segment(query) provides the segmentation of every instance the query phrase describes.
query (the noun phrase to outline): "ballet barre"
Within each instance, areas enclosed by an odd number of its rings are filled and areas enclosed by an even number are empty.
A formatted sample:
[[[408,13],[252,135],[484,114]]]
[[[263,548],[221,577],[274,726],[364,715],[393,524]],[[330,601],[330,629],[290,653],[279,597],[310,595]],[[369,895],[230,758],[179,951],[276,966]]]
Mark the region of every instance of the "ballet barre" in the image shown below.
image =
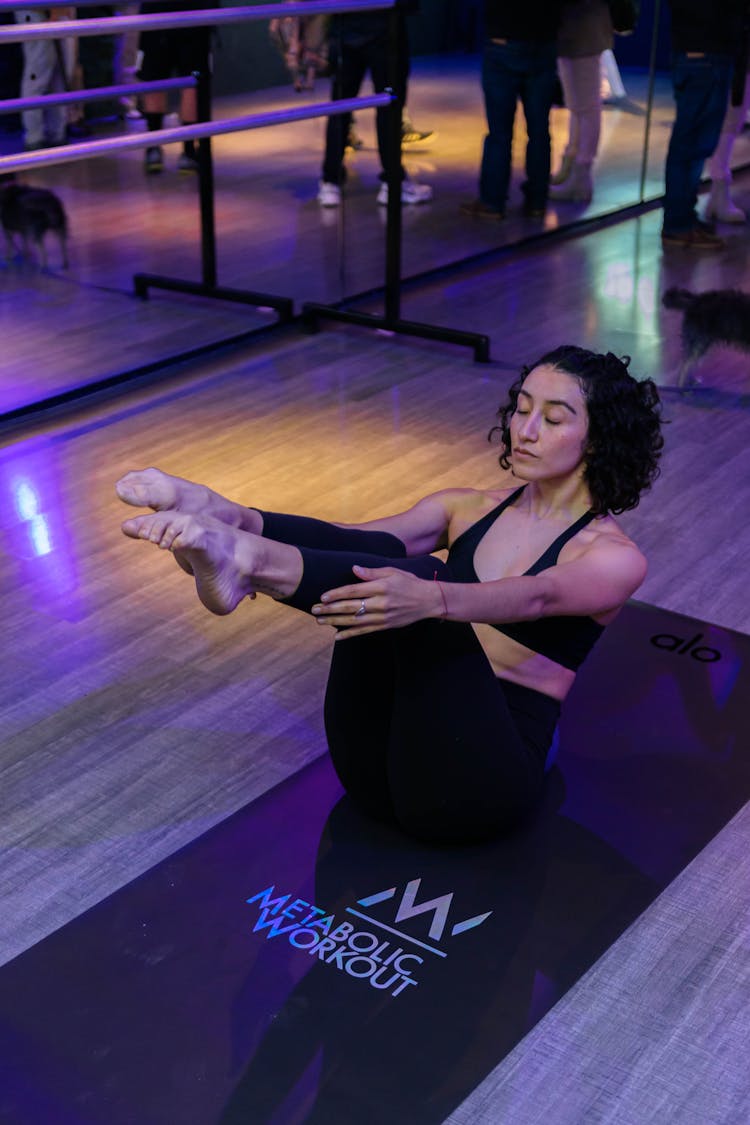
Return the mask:
[[[202,281],[197,282],[148,274],[134,275],[135,295],[145,299],[152,287],[275,309],[281,322],[291,320],[294,314],[292,298],[224,287],[217,284],[214,183],[210,137],[319,117],[346,114],[366,108],[386,108],[388,115],[388,156],[384,298],[384,314],[364,313],[335,304],[304,303],[301,321],[309,331],[316,331],[321,318],[471,347],[478,362],[489,361],[489,336],[402,319],[400,310],[402,221],[401,206],[401,105],[393,92],[403,68],[406,46],[400,24],[398,0],[350,0],[343,4],[333,0],[293,0],[285,3],[192,11],[14,24],[0,27],[0,43],[124,33],[129,30],[182,29],[189,27],[216,27],[231,23],[320,14],[351,14],[361,10],[388,12],[389,85],[385,93],[250,115],[217,122],[211,120],[210,74],[194,74],[198,105],[198,123],[142,133],[63,145],[50,149],[0,157],[0,174],[77,161],[160,144],[197,140],[201,228]],[[0,113],[61,103],[94,100],[108,96],[115,90],[128,93],[168,87],[147,83],[0,102]],[[0,0],[0,11],[17,10],[13,0]],[[27,8],[48,7],[46,0],[28,0]],[[81,0],[81,8],[97,0]],[[185,77],[175,81],[187,86]]]

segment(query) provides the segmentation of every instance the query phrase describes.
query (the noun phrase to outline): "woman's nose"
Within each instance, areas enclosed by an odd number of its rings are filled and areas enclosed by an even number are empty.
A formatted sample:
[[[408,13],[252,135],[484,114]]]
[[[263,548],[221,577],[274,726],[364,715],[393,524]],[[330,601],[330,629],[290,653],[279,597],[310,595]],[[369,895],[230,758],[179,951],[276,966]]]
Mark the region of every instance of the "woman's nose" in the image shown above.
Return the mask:
[[[534,414],[529,414],[523,417],[521,426],[519,428],[519,435],[528,441],[535,441],[538,436],[539,423]]]

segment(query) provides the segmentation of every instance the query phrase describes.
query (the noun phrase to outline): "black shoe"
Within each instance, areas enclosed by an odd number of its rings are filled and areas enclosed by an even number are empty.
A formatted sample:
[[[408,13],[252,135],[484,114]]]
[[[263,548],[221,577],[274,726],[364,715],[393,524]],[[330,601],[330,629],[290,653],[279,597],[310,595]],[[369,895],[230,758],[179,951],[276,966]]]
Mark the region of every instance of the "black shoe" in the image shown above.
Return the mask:
[[[675,232],[662,231],[661,237],[662,247],[677,247],[700,251],[713,251],[723,249],[726,245],[724,240],[712,232],[708,225],[704,223],[697,222],[694,226],[685,231]]]
[[[198,174],[199,170],[199,165],[196,155],[183,152],[179,157],[177,163],[177,170],[182,175]]]
[[[525,217],[532,218],[543,218],[546,214],[547,204],[545,199],[540,200],[531,198],[531,188],[528,181],[523,181],[520,186],[524,201],[522,208],[522,212]]]
[[[144,169],[146,173],[151,174],[161,173],[163,170],[163,154],[160,146],[151,146],[146,149],[144,164]]]
[[[498,208],[493,207],[486,204],[480,199],[460,204],[460,211],[474,218],[482,220],[499,222],[505,220],[505,212]]]

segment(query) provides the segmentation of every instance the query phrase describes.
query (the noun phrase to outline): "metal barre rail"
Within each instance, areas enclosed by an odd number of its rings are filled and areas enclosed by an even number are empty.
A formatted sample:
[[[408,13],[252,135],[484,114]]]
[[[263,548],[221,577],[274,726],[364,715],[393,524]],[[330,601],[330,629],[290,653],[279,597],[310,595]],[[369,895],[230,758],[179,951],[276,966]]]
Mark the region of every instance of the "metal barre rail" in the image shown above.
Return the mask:
[[[124,135],[100,140],[62,146],[54,149],[15,154],[0,158],[0,173],[49,165],[69,163],[120,151],[192,139],[198,139],[318,117],[347,113],[359,109],[388,106],[394,99],[392,95],[385,93],[358,98],[346,99],[229,119],[225,121],[210,121],[155,131]]]
[[[101,100],[127,95],[174,89],[193,88],[197,86],[197,79],[193,76],[156,80],[151,82],[123,84],[55,94],[41,95],[35,98],[14,98],[0,101],[0,115],[36,108],[41,108],[51,105],[62,105]]]
[[[375,10],[388,12],[388,92],[370,97],[338,100],[295,109],[258,114],[217,123],[210,121],[210,93],[208,76],[198,76],[198,124],[73,145],[54,150],[0,157],[0,172],[79,161],[117,151],[198,138],[198,153],[203,273],[202,283],[144,274],[134,276],[136,294],[144,298],[151,286],[249,304],[275,307],[281,320],[288,320],[293,314],[291,299],[217,286],[215,233],[213,210],[213,179],[210,136],[319,117],[349,113],[358,108],[390,106],[387,147],[389,154],[384,298],[385,314],[362,313],[339,307],[307,302],[303,309],[303,322],[313,331],[321,317],[471,347],[478,362],[489,361],[489,336],[402,319],[400,308],[400,269],[401,247],[400,104],[391,91],[396,88],[401,60],[405,59],[405,41],[398,17],[399,0],[350,0],[344,4],[329,0],[292,0],[286,3],[144,16],[118,16],[101,19],[64,21],[0,27],[0,43],[122,33],[128,30],[163,29],[221,25],[255,20]],[[0,11],[15,10],[18,0],[0,0]],[[29,7],[47,7],[47,0],[29,0]]]
[[[212,26],[298,15],[349,13],[361,10],[392,10],[396,5],[396,0],[350,0],[345,4],[332,0],[290,0],[290,3],[195,10],[197,11],[126,16],[115,16],[93,19],[56,21],[32,24],[26,23],[0,26],[0,43],[30,41],[36,39],[57,39],[123,33],[128,30],[149,30],[203,26]],[[0,0],[0,11],[12,11],[25,7],[49,7],[49,0],[32,0],[27,4],[17,0]]]

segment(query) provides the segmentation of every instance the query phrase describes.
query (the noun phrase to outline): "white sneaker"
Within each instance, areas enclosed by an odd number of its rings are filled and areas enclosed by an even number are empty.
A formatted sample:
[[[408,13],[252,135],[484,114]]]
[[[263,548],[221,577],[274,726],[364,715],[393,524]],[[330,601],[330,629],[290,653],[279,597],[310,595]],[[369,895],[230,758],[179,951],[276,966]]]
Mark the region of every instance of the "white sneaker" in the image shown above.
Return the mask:
[[[401,188],[401,202],[414,205],[430,201],[433,197],[433,190],[431,186],[417,183],[407,178],[402,181]],[[382,182],[377,197],[377,203],[381,205],[387,205],[389,195],[387,182]]]
[[[319,181],[317,199],[321,206],[326,207],[336,207],[340,205],[341,201],[341,186],[321,180]]]

